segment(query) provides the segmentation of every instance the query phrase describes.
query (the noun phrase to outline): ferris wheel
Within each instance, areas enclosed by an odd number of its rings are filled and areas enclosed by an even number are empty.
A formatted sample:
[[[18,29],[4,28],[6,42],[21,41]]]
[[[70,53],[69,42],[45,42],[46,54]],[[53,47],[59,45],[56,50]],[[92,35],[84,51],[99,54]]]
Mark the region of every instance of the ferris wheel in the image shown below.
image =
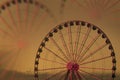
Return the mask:
[[[61,24],[52,29],[44,38],[40,44],[40,45],[36,54],[35,62],[34,67],[34,76],[35,80],[115,80],[116,74],[115,75],[116,67],[116,62],[115,53],[112,44],[106,34],[98,27],[93,24],[84,21],[74,20],[72,21],[68,21]]]
[[[43,25],[47,23],[47,22],[49,23],[53,21],[54,21],[53,16],[50,10],[42,3],[37,0],[8,0],[2,3],[1,2],[0,9],[0,64],[1,68],[5,69],[0,72],[1,76],[0,77],[1,80],[5,80],[5,76],[10,72],[6,70],[13,70],[22,71],[20,70],[18,70],[18,65],[19,65],[23,64],[24,66],[21,66],[21,69],[23,69],[24,72],[26,70],[25,67],[23,67],[27,64],[22,62],[24,62],[28,60],[24,57],[22,57],[22,60],[25,60],[23,61],[21,61],[20,56],[25,52],[23,51],[28,51],[28,48],[30,51],[30,47],[31,43],[36,44],[38,38],[34,36],[41,32],[41,27]],[[11,75],[9,79],[16,79],[14,78],[15,73],[11,73]],[[24,55],[28,55],[28,54],[24,54]],[[28,64],[30,62],[29,60]],[[40,26],[38,25],[42,25]],[[32,46],[33,48],[33,45]],[[30,55],[30,52],[29,54]]]

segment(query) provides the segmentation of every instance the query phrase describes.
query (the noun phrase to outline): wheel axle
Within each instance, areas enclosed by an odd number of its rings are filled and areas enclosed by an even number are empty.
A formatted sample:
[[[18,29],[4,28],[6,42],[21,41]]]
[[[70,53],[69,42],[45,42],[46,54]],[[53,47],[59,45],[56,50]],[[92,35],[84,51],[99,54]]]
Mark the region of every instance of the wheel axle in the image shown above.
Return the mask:
[[[79,67],[80,66],[76,63],[70,62],[67,64],[67,69],[69,70],[78,71]]]

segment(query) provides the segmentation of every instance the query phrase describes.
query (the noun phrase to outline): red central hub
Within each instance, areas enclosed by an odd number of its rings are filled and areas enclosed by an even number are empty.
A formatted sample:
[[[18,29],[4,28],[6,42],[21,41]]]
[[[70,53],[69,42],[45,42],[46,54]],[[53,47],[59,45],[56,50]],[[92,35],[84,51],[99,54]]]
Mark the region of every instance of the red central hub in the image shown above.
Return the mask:
[[[80,66],[76,63],[70,62],[67,64],[67,69],[70,70],[78,71],[79,67]]]

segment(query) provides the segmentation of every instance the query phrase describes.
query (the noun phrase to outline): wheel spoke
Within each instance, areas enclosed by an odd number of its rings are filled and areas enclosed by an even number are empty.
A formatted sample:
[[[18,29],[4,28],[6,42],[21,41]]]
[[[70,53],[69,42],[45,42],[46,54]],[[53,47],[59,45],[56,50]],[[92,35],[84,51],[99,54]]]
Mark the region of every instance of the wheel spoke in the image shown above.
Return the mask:
[[[91,1],[87,0],[85,0],[86,4],[87,4],[87,8],[92,8],[93,7]]]
[[[82,53],[81,57],[81,61],[82,59],[86,54],[96,41],[99,37],[101,35],[99,34],[96,36],[95,37],[92,41],[91,39],[91,41]],[[78,62],[79,62],[79,61],[78,60]]]
[[[80,47],[77,53],[79,53],[77,56],[77,60],[78,62],[81,57],[81,53],[85,45],[89,35],[91,30],[91,28],[88,28],[86,32],[86,34],[85,34]]]
[[[113,69],[101,68],[97,68],[85,67],[81,67],[79,68],[91,69],[102,70],[111,70]]]
[[[82,80],[81,75],[77,72],[79,71],[75,71],[75,73],[79,80]],[[76,78],[76,80],[77,80],[77,79]]]
[[[71,26],[68,27],[68,32],[69,44],[70,53],[72,56],[72,60],[73,58],[73,46],[72,37]]]
[[[70,70],[68,70],[65,76],[65,79],[63,80],[68,80],[69,74],[70,74]]]
[[[90,76],[92,78],[98,80],[103,80],[97,76],[96,75],[85,71],[80,69],[79,71],[83,72]]]
[[[116,1],[108,7],[107,8],[106,10],[110,10],[112,8],[117,4],[120,2],[120,0],[118,0]]]
[[[69,55],[69,51],[64,38],[63,34],[59,29],[60,38],[62,42],[64,48],[66,52],[67,58],[68,56],[71,57],[70,53]]]
[[[111,58],[111,56],[108,56],[104,57],[97,59],[89,61],[82,63],[79,64],[81,65],[87,64],[95,62],[102,60],[109,58]]]
[[[4,30],[0,28],[0,34],[3,34],[1,35],[6,36],[10,38],[13,38],[9,33]]]
[[[9,52],[10,52],[8,56],[7,54],[7,57],[6,57],[2,59],[1,58],[0,65],[1,65],[5,63],[7,62],[5,61],[9,61],[12,56],[14,56],[14,51],[13,53],[11,49]],[[4,56],[3,54],[3,56],[1,55],[0,54],[0,58]],[[4,54],[5,54],[5,53],[4,52]]]
[[[110,0],[106,0],[104,4],[105,6],[109,6],[110,2]]]
[[[93,51],[94,52],[88,53],[88,55],[84,57],[81,61],[82,62],[86,60],[97,53],[99,51],[104,48],[107,44],[106,43],[102,45]]]
[[[64,73],[63,76],[62,74],[58,80],[63,80],[63,79],[65,75]]]
[[[25,17],[24,27],[26,30],[27,32],[28,28],[28,22],[29,12],[28,14],[29,10],[29,3],[27,2],[25,6],[26,6],[25,9],[25,15],[24,19]]]
[[[0,17],[1,21],[5,24],[8,29],[11,30],[11,34],[10,31],[8,35],[13,38],[14,34],[13,36],[14,33],[13,30],[9,24],[7,22],[1,15]]]
[[[9,68],[13,68],[13,63],[15,67],[16,61],[17,59],[21,50],[20,49],[16,52],[13,52],[11,56],[14,54],[18,53],[18,55],[14,58],[16,59],[12,58],[12,61],[7,64],[5,68],[8,69]],[[7,70],[6,70],[2,72],[0,76],[0,79],[5,77],[5,76],[7,72]],[[9,57],[10,57],[10,56],[9,55]]]
[[[54,70],[65,69],[67,67],[59,67],[57,68],[52,68],[42,69],[37,70],[39,71],[43,71]]]
[[[51,53],[55,56],[60,59],[66,63],[68,62],[62,58],[54,52],[51,50],[45,47],[45,49]]]
[[[65,53],[63,51],[59,46],[55,40],[51,37],[50,39],[51,39],[54,44],[58,49],[64,57],[65,59],[69,60]]]
[[[39,58],[42,60],[48,61],[54,63],[55,63],[63,65],[67,65],[66,64],[59,62],[47,59],[43,58]]]
[[[79,4],[81,3],[77,1],[79,0],[70,0],[75,3],[80,7],[84,7],[85,9],[85,6],[81,4]]]
[[[69,78],[69,80],[73,80],[72,71],[70,71]]]
[[[75,44],[74,52],[75,56],[75,59],[76,61],[78,47],[80,37],[81,27],[81,26],[82,25],[78,26],[77,31]]]
[[[16,4],[16,9],[17,13],[16,11],[18,22],[18,30],[21,31],[22,31],[21,28],[21,24],[20,13],[19,4],[17,0],[15,0]]]
[[[89,80],[85,77],[87,76],[85,75],[79,71],[77,72],[82,76],[80,77],[86,80]],[[80,78],[80,80],[81,80],[81,79]]]
[[[4,71],[4,69],[2,73],[1,71],[0,79],[4,78],[7,72],[7,70]],[[6,67],[5,68],[13,67],[13,63],[15,60],[14,61],[7,63]],[[13,60],[13,59],[12,58],[12,60]]]
[[[50,76],[43,80],[51,80],[49,79],[53,78],[58,75],[63,73],[64,72],[66,71],[65,70],[58,72],[55,74]]]
[[[72,75],[73,80],[77,80],[77,78],[76,71],[74,71],[73,70]]]
[[[17,26],[14,19],[10,9],[8,8],[7,7],[8,14],[13,24],[14,28],[16,28],[16,32],[18,30],[17,27]]]
[[[33,11],[31,21],[29,24],[29,29],[31,33],[32,27],[33,29],[34,24],[36,21],[37,16],[39,12],[39,6],[37,5],[35,5],[35,9],[33,9]],[[29,32],[29,31],[28,30],[28,32]]]

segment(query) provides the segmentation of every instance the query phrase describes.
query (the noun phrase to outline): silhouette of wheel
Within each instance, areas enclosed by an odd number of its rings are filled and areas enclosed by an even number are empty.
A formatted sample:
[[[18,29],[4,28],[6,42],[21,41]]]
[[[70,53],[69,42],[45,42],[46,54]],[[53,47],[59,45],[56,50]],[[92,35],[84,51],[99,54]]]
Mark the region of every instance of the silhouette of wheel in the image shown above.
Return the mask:
[[[52,14],[48,8],[43,4],[36,0],[9,0],[1,4],[0,9],[0,59],[0,67],[2,64],[2,66],[4,70],[0,72],[1,76],[0,77],[1,80],[4,80],[6,74],[7,76],[8,72],[7,70],[14,70],[21,71],[20,68],[21,67],[22,71],[25,71],[26,73],[26,69],[24,69],[27,64],[22,61],[21,61],[20,57],[21,53],[22,55],[24,54],[24,57],[22,57],[22,60],[26,61],[27,61],[28,58],[26,59],[25,55],[29,55],[24,53],[24,51],[28,51],[28,48],[30,51],[30,46],[35,47],[31,44],[36,44],[36,43],[38,39],[37,35],[40,34],[41,30],[41,28],[44,29],[41,26],[53,21],[54,19]],[[24,65],[25,66],[20,66],[18,69],[18,65],[22,65],[20,64],[23,63]],[[9,76],[14,78],[14,75],[12,75],[13,73]],[[9,79],[13,80],[11,78]],[[18,61],[19,61],[21,62],[17,62]],[[30,56],[30,53],[29,54]]]
[[[34,74],[35,80],[114,80],[116,76],[115,74],[116,68],[116,62],[115,53],[112,44],[106,34],[98,27],[90,23],[84,21],[75,20],[71,21],[65,22],[59,25],[54,28],[45,36],[40,45],[37,52],[35,60],[34,70]]]

